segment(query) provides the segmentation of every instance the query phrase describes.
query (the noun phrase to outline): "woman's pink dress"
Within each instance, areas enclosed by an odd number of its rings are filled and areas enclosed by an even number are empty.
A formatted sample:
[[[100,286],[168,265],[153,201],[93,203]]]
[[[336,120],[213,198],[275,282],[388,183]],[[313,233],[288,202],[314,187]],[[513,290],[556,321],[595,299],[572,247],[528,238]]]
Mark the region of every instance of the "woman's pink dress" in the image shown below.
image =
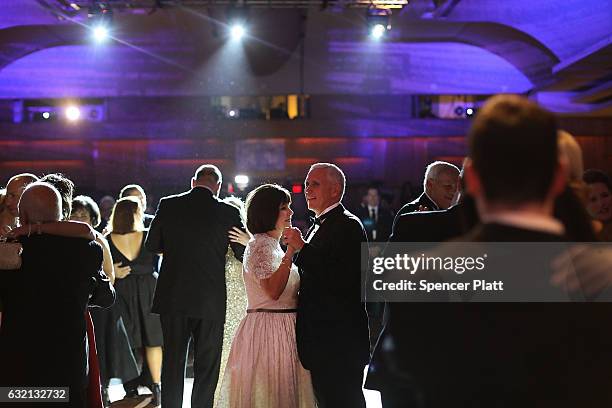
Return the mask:
[[[234,337],[222,384],[218,407],[245,408],[251,407],[272,408],[310,408],[316,406],[309,372],[302,367],[297,352],[295,330],[295,312],[285,313],[273,313],[261,311],[247,314],[242,321]],[[248,310],[257,309],[291,310],[297,308],[297,294],[300,280],[296,266],[292,265],[288,281],[283,293],[278,300],[271,299],[260,286],[260,280],[270,277],[277,269],[284,254],[277,239],[264,234],[256,234],[247,245],[244,255],[243,276],[248,299]]]

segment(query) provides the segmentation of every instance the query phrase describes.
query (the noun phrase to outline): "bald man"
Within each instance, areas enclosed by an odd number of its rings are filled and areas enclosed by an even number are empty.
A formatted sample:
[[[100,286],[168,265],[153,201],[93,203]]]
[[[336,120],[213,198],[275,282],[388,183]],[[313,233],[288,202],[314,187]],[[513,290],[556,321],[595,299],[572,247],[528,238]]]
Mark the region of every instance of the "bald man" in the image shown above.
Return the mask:
[[[17,226],[18,208],[18,204],[21,196],[24,190],[27,185],[38,180],[38,177],[30,173],[23,173],[11,177],[8,182],[6,188],[6,192],[5,205],[9,212],[13,218],[10,224],[0,225],[0,234],[8,231]]]
[[[19,203],[19,217],[23,225],[32,225],[32,234],[20,238],[23,249],[21,270],[7,271],[0,275],[0,294],[4,307],[2,327],[0,334],[0,382],[3,386],[42,386],[69,387],[69,401],[65,407],[86,407],[87,364],[86,331],[84,315],[88,305],[106,307],[113,305],[115,293],[108,279],[102,271],[102,249],[97,243],[86,239],[39,234],[37,225],[60,220],[61,214],[61,200],[58,191],[48,183],[35,182],[25,187]]]

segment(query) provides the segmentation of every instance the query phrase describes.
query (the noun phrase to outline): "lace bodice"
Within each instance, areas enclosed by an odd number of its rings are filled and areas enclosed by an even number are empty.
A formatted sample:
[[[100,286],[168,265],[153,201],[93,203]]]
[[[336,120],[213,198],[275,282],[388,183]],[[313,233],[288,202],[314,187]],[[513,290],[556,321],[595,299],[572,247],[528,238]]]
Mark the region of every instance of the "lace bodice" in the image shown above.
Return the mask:
[[[271,299],[265,292],[260,284],[260,280],[270,277],[278,268],[284,255],[284,253],[278,241],[274,238],[266,234],[255,234],[253,238],[248,242],[244,255],[244,263],[243,274],[248,300],[248,309],[260,308],[277,309],[287,309],[296,308],[297,304],[297,295],[300,280],[297,267],[292,265],[286,287],[278,300]]]

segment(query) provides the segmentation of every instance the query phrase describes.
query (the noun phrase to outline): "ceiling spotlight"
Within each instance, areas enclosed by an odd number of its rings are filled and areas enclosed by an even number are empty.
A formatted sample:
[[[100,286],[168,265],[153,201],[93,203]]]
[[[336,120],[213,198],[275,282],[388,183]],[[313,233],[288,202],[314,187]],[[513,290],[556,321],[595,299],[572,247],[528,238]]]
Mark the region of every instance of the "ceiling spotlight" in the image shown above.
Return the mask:
[[[234,24],[231,28],[230,32],[231,32],[232,39],[239,40],[244,36],[245,32],[245,28],[240,24]]]
[[[108,38],[109,37],[109,33],[108,28],[102,25],[98,25],[100,26],[96,26],[93,30],[93,37],[96,42],[99,43],[105,42]]]
[[[76,121],[80,118],[81,114],[80,110],[78,107],[74,106],[70,106],[65,110],[66,118],[70,121]]]
[[[43,112],[42,115],[43,119],[49,119],[50,117],[50,113],[48,112]]]
[[[105,2],[94,1],[88,12],[89,24],[92,30],[92,36],[96,43],[101,43],[107,40],[110,34],[110,28],[112,25],[113,12],[109,4]]]
[[[227,24],[229,28],[229,32],[232,39],[237,41],[241,39],[245,36],[247,32],[248,22],[248,12],[246,8],[242,7],[230,7],[227,11]]]
[[[471,117],[474,113],[474,109],[470,107],[465,110],[465,114],[467,117]]]
[[[382,8],[371,7],[367,9],[366,18],[368,28],[368,32],[371,38],[378,40],[382,38],[391,28],[390,22],[391,10]]]

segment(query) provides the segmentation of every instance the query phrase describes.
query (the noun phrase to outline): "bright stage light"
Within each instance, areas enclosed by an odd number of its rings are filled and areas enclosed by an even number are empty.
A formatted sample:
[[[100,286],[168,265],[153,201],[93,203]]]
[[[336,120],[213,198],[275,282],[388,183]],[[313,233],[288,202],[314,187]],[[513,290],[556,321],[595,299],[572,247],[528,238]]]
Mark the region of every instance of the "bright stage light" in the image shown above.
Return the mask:
[[[376,24],[372,27],[370,35],[375,39],[379,39],[383,37],[385,33],[386,29],[386,27],[382,24]]]
[[[249,181],[249,177],[246,175],[236,175],[235,178],[235,183],[239,185],[248,185]]]
[[[93,36],[94,40],[98,43],[102,43],[106,41],[109,37],[109,32],[108,28],[102,25],[97,25],[93,30]]]
[[[43,112],[42,115],[43,119],[49,119],[50,117],[50,113],[48,112]]]
[[[243,25],[239,24],[233,24],[231,28],[230,32],[233,39],[235,40],[239,40],[245,35],[246,31]]]
[[[387,9],[374,7],[367,8],[366,18],[368,29],[369,34],[372,39],[378,40],[382,39],[385,35],[387,31],[391,29],[390,19],[391,15],[391,10]]]
[[[65,110],[66,118],[70,121],[76,121],[80,119],[81,113],[79,108],[75,106],[70,106]]]

